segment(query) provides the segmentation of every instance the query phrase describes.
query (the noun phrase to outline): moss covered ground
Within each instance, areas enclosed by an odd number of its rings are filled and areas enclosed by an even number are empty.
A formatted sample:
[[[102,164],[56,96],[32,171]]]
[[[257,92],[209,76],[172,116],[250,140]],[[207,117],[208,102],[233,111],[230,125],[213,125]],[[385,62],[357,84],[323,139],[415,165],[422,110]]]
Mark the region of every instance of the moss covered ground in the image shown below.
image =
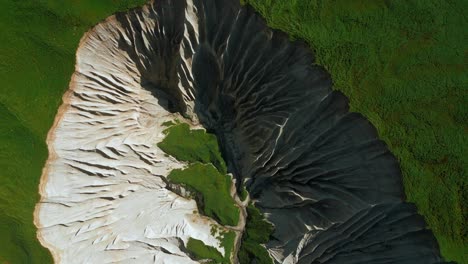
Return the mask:
[[[169,127],[165,130],[166,136],[162,142],[158,143],[158,147],[168,154],[177,158],[178,160],[192,163],[197,162],[206,164],[211,163],[222,173],[226,173],[226,166],[219,150],[218,143],[215,135],[205,132],[204,130],[198,129],[191,130],[188,124],[183,123],[177,124],[166,121],[164,125]]]
[[[204,204],[201,208],[203,214],[217,220],[220,224],[230,226],[237,226],[239,219],[239,208],[235,206],[235,202],[230,193],[232,182],[231,177],[225,174],[220,173],[213,165],[209,164],[194,163],[183,169],[176,169],[172,170],[168,177],[171,182],[182,185],[190,189],[195,191],[201,195],[201,201],[196,201],[200,204]]]
[[[242,238],[242,242],[240,250],[238,255],[240,263],[248,263],[269,264],[273,264],[272,260],[267,251],[266,248],[261,245],[267,243],[270,239],[270,235],[273,233],[274,229],[273,225],[267,222],[264,217],[259,210],[255,208],[253,204],[249,204],[247,208],[247,219],[245,231]]]
[[[403,1],[371,0],[333,0],[329,1],[313,0],[246,0],[265,18],[270,26],[289,33],[292,38],[305,40],[315,52],[318,64],[322,65],[331,73],[335,88],[349,96],[352,111],[362,113],[376,126],[382,139],[386,142],[401,164],[407,200],[415,203],[438,239],[444,258],[468,264],[468,178],[467,174],[468,162],[468,107],[467,42],[466,35],[468,2],[461,0],[442,1],[436,0],[407,0]]]

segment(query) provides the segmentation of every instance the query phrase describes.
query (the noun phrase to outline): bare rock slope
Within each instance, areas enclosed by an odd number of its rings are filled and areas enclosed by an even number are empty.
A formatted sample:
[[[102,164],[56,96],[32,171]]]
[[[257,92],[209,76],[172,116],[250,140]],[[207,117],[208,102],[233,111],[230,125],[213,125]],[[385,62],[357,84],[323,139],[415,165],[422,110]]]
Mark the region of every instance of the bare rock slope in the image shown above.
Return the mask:
[[[185,165],[169,157],[155,145],[164,138],[162,122],[175,119],[176,115],[166,111],[167,100],[155,97],[151,92],[142,87],[141,76],[136,64],[119,45],[120,36],[124,30],[115,17],[110,17],[86,34],[81,41],[77,54],[76,70],[53,127],[47,139],[50,155],[43,173],[40,189],[42,198],[36,209],[36,224],[39,228],[39,238],[52,252],[57,263],[194,263],[184,251],[184,245],[191,236],[223,251],[217,239],[210,234],[210,225],[216,223],[195,213],[197,209],[195,201],[186,199],[166,189],[164,178],[174,168],[180,168]],[[157,22],[148,18],[141,26],[151,28]]]
[[[276,263],[442,263],[437,242],[412,204],[405,203],[398,163],[378,136],[372,125],[361,115],[349,112],[347,100],[341,93],[332,90],[332,80],[323,68],[315,64],[313,54],[306,46],[298,42],[291,42],[285,34],[268,28],[263,20],[248,7],[240,7],[238,1],[178,0],[158,0],[141,8],[113,16],[96,26],[83,37],[77,53],[76,71],[48,139],[50,156],[43,173],[40,190],[42,198],[36,209],[36,224],[39,228],[39,238],[53,253],[56,261],[64,263],[193,263],[184,246],[190,236],[222,251],[218,241],[210,233],[212,221],[195,213],[197,207],[194,201],[183,198],[167,190],[164,179],[173,168],[181,168],[183,164],[166,156],[155,144],[163,139],[162,123],[180,115],[216,134],[230,172],[237,178],[238,188],[244,183],[256,205],[276,228],[270,240],[265,246]]]

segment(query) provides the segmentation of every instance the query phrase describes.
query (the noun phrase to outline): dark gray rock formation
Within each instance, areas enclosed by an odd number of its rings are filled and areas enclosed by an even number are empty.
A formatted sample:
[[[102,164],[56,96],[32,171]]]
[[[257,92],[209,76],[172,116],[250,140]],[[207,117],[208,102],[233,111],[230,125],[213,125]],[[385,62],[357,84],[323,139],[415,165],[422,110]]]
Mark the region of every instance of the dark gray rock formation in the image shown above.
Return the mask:
[[[275,261],[282,263],[442,263],[437,242],[413,206],[405,202],[399,165],[384,143],[380,140],[374,127],[360,114],[349,112],[347,98],[339,92],[332,90],[332,81],[329,74],[314,62],[314,56],[307,46],[299,42],[291,42],[285,34],[267,27],[263,19],[249,7],[242,7],[234,0],[215,1],[211,0],[158,0],[150,6],[149,16],[143,16],[140,9],[117,15],[117,19],[132,39],[120,38],[120,45],[139,66],[142,78],[141,82],[158,96],[167,100],[169,110],[198,118],[205,127],[217,135],[230,171],[234,174],[239,185],[245,183],[257,206],[276,227],[270,242],[266,246]],[[152,19],[155,27],[151,30],[140,28],[141,19]]]

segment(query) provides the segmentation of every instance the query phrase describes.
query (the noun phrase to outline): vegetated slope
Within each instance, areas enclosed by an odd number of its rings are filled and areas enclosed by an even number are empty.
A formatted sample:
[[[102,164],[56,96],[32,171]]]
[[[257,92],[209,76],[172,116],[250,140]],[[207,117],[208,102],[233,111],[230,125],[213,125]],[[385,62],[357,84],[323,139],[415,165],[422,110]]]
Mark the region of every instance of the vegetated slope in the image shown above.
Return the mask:
[[[168,128],[165,132],[166,136],[162,142],[158,143],[158,147],[166,153],[174,156],[177,160],[190,162],[187,168],[172,170],[168,176],[168,180],[177,184],[181,184],[185,187],[201,195],[197,204],[201,207],[203,214],[214,219],[224,226],[236,226],[239,221],[239,209],[234,205],[236,204],[231,194],[232,181],[230,176],[226,175],[226,168],[218,147],[215,135],[208,134],[203,130],[190,130],[188,124],[179,124]]]
[[[291,43],[284,33],[268,29],[262,19],[249,8],[240,9],[237,2],[200,1],[160,1],[150,8],[148,14],[136,10],[116,17],[126,31],[120,39],[121,46],[140,69],[143,84],[155,94],[170,100],[170,110],[193,118],[197,117],[207,130],[217,135],[230,172],[236,177],[239,190],[244,182],[255,204],[274,226],[274,232],[266,247],[276,262],[310,263],[317,262],[342,263],[346,261],[353,263],[371,262],[376,263],[439,263],[445,261],[440,257],[437,242],[413,206],[404,202],[400,171],[397,161],[377,135],[376,130],[362,115],[348,112],[348,100],[344,95],[331,89],[331,78],[323,68],[314,63],[314,57],[306,46],[298,42]],[[142,24],[142,19],[158,19],[155,29],[148,28],[149,23]],[[178,85],[171,80],[175,75],[180,79]],[[184,21],[182,8],[188,16]]]
[[[189,167],[183,170],[174,170],[168,175],[168,180],[175,183],[180,183],[199,193],[194,197],[199,207],[203,204],[202,213],[212,218],[217,219],[219,223],[223,224],[223,219],[239,219],[239,209],[231,207],[235,203],[231,197],[232,177],[225,175],[226,167],[221,155],[216,137],[212,134],[207,133],[203,130],[189,130],[189,126],[185,123],[177,124],[170,122],[166,124],[169,128],[164,131],[166,137],[157,145],[164,151],[179,160],[189,162]],[[243,211],[241,214],[242,218],[240,225],[232,223],[231,226],[236,225],[241,229],[242,234],[240,246],[236,245],[236,251],[239,263],[250,263],[254,260],[258,263],[267,264],[273,262],[266,249],[261,245],[268,242],[273,231],[273,226],[265,221],[264,217],[259,210],[255,208],[253,204],[248,202],[245,188],[242,188],[244,194],[239,196],[239,207],[246,207],[247,220]],[[224,259],[216,249],[204,245],[202,241],[190,239],[186,247],[195,256],[212,259],[218,263],[229,261],[230,254],[226,253]],[[226,252],[234,246],[232,241],[235,234],[231,230],[231,233],[221,233],[220,238],[226,246],[224,246]],[[222,217],[212,213],[217,211],[221,213]],[[203,162],[214,166],[202,166]],[[198,173],[194,168],[198,167]],[[215,167],[219,170],[217,174]]]
[[[169,123],[167,128],[163,133],[167,136],[157,144],[161,150],[179,160],[189,162],[186,168],[172,170],[166,179],[177,186],[182,186],[185,190],[190,192],[189,196],[195,200],[200,213],[217,221],[221,226],[212,226],[210,232],[215,234],[224,250],[224,256],[215,248],[206,245],[201,241],[193,238],[189,239],[186,247],[194,260],[205,260],[210,259],[215,262],[228,264],[237,257],[236,232],[241,232],[245,219],[239,219],[245,215],[239,211],[243,204],[238,204],[232,195],[233,185],[232,177],[227,175],[225,163],[220,153],[218,143],[215,136],[207,133],[202,129],[191,130],[188,124],[184,123],[179,124]],[[237,230],[228,229],[227,225]]]
[[[51,263],[50,253],[40,245],[36,238],[36,230],[33,224],[34,205],[38,200],[38,185],[41,171],[47,156],[45,141],[46,135],[52,123],[63,93],[67,88],[73,70],[76,48],[82,35],[89,27],[118,10],[122,10],[146,2],[141,0],[137,1],[122,0],[116,1],[107,0],[101,1],[86,0],[80,1],[31,1],[18,1],[0,0],[0,78],[2,82],[0,89],[0,236],[2,240],[0,251],[0,262],[17,263]]]
[[[466,73],[466,35],[464,31],[468,26],[466,14],[467,2],[459,0],[451,1],[424,0],[400,1],[320,1],[298,0],[290,1],[246,0],[265,17],[270,26],[286,31],[293,37],[303,39],[315,50],[317,61],[331,73],[335,88],[344,92],[350,99],[351,109],[364,115],[375,125],[381,137],[398,159],[402,168],[405,191],[408,201],[416,203],[419,212],[423,215],[439,241],[443,257],[463,263],[468,263],[467,200],[468,196],[467,153],[468,80]]]

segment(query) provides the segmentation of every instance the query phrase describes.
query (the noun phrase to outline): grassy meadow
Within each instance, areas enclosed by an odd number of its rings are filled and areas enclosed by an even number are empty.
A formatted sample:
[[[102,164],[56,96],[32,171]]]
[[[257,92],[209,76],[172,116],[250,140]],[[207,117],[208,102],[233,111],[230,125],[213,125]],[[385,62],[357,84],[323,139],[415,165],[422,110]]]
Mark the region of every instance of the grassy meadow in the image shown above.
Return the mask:
[[[227,170],[225,162],[221,155],[216,137],[214,134],[206,133],[204,130],[200,129],[191,130],[188,124],[183,123],[175,125],[174,123],[166,123],[166,126],[170,126],[163,132],[167,135],[162,142],[158,143],[158,147],[166,153],[175,157],[179,160],[191,163],[199,162],[204,164],[211,163],[219,170],[220,173],[227,173]]]
[[[201,203],[204,205],[200,208],[203,214],[217,220],[220,224],[230,226],[237,226],[239,219],[239,209],[235,206],[235,202],[230,193],[232,182],[231,177],[225,174],[221,174],[212,164],[193,163],[184,169],[175,169],[170,172],[168,178],[171,182],[182,185],[189,188],[189,190],[193,190],[201,195]]]
[[[468,264],[467,199],[467,104],[467,55],[465,30],[468,26],[466,14],[467,2],[462,0],[439,1],[435,0],[329,0],[248,0],[267,20],[272,27],[286,31],[294,38],[304,39],[315,50],[318,63],[324,65],[332,75],[336,88],[349,96],[352,110],[363,114],[369,118],[401,163],[408,200],[416,204],[440,242],[442,253],[448,259]],[[2,241],[0,249],[0,263],[51,263],[51,256],[36,240],[35,228],[32,222],[34,206],[38,199],[38,185],[42,167],[47,157],[45,139],[74,69],[76,47],[83,33],[92,26],[116,11],[142,4],[144,0],[0,0],[0,117],[0,237]]]
[[[468,2],[461,0],[442,1],[434,0],[398,0],[394,1],[380,0],[333,0],[329,1],[313,0],[246,0],[264,16],[270,26],[287,32],[294,38],[306,41],[316,53],[317,63],[322,65],[331,73],[335,88],[349,96],[352,111],[362,113],[376,126],[382,139],[386,142],[401,164],[407,200],[415,203],[437,237],[444,258],[468,264],[468,201],[468,178],[467,174],[468,160],[468,128],[467,124],[468,110],[467,40],[466,30],[468,26],[466,13]]]

